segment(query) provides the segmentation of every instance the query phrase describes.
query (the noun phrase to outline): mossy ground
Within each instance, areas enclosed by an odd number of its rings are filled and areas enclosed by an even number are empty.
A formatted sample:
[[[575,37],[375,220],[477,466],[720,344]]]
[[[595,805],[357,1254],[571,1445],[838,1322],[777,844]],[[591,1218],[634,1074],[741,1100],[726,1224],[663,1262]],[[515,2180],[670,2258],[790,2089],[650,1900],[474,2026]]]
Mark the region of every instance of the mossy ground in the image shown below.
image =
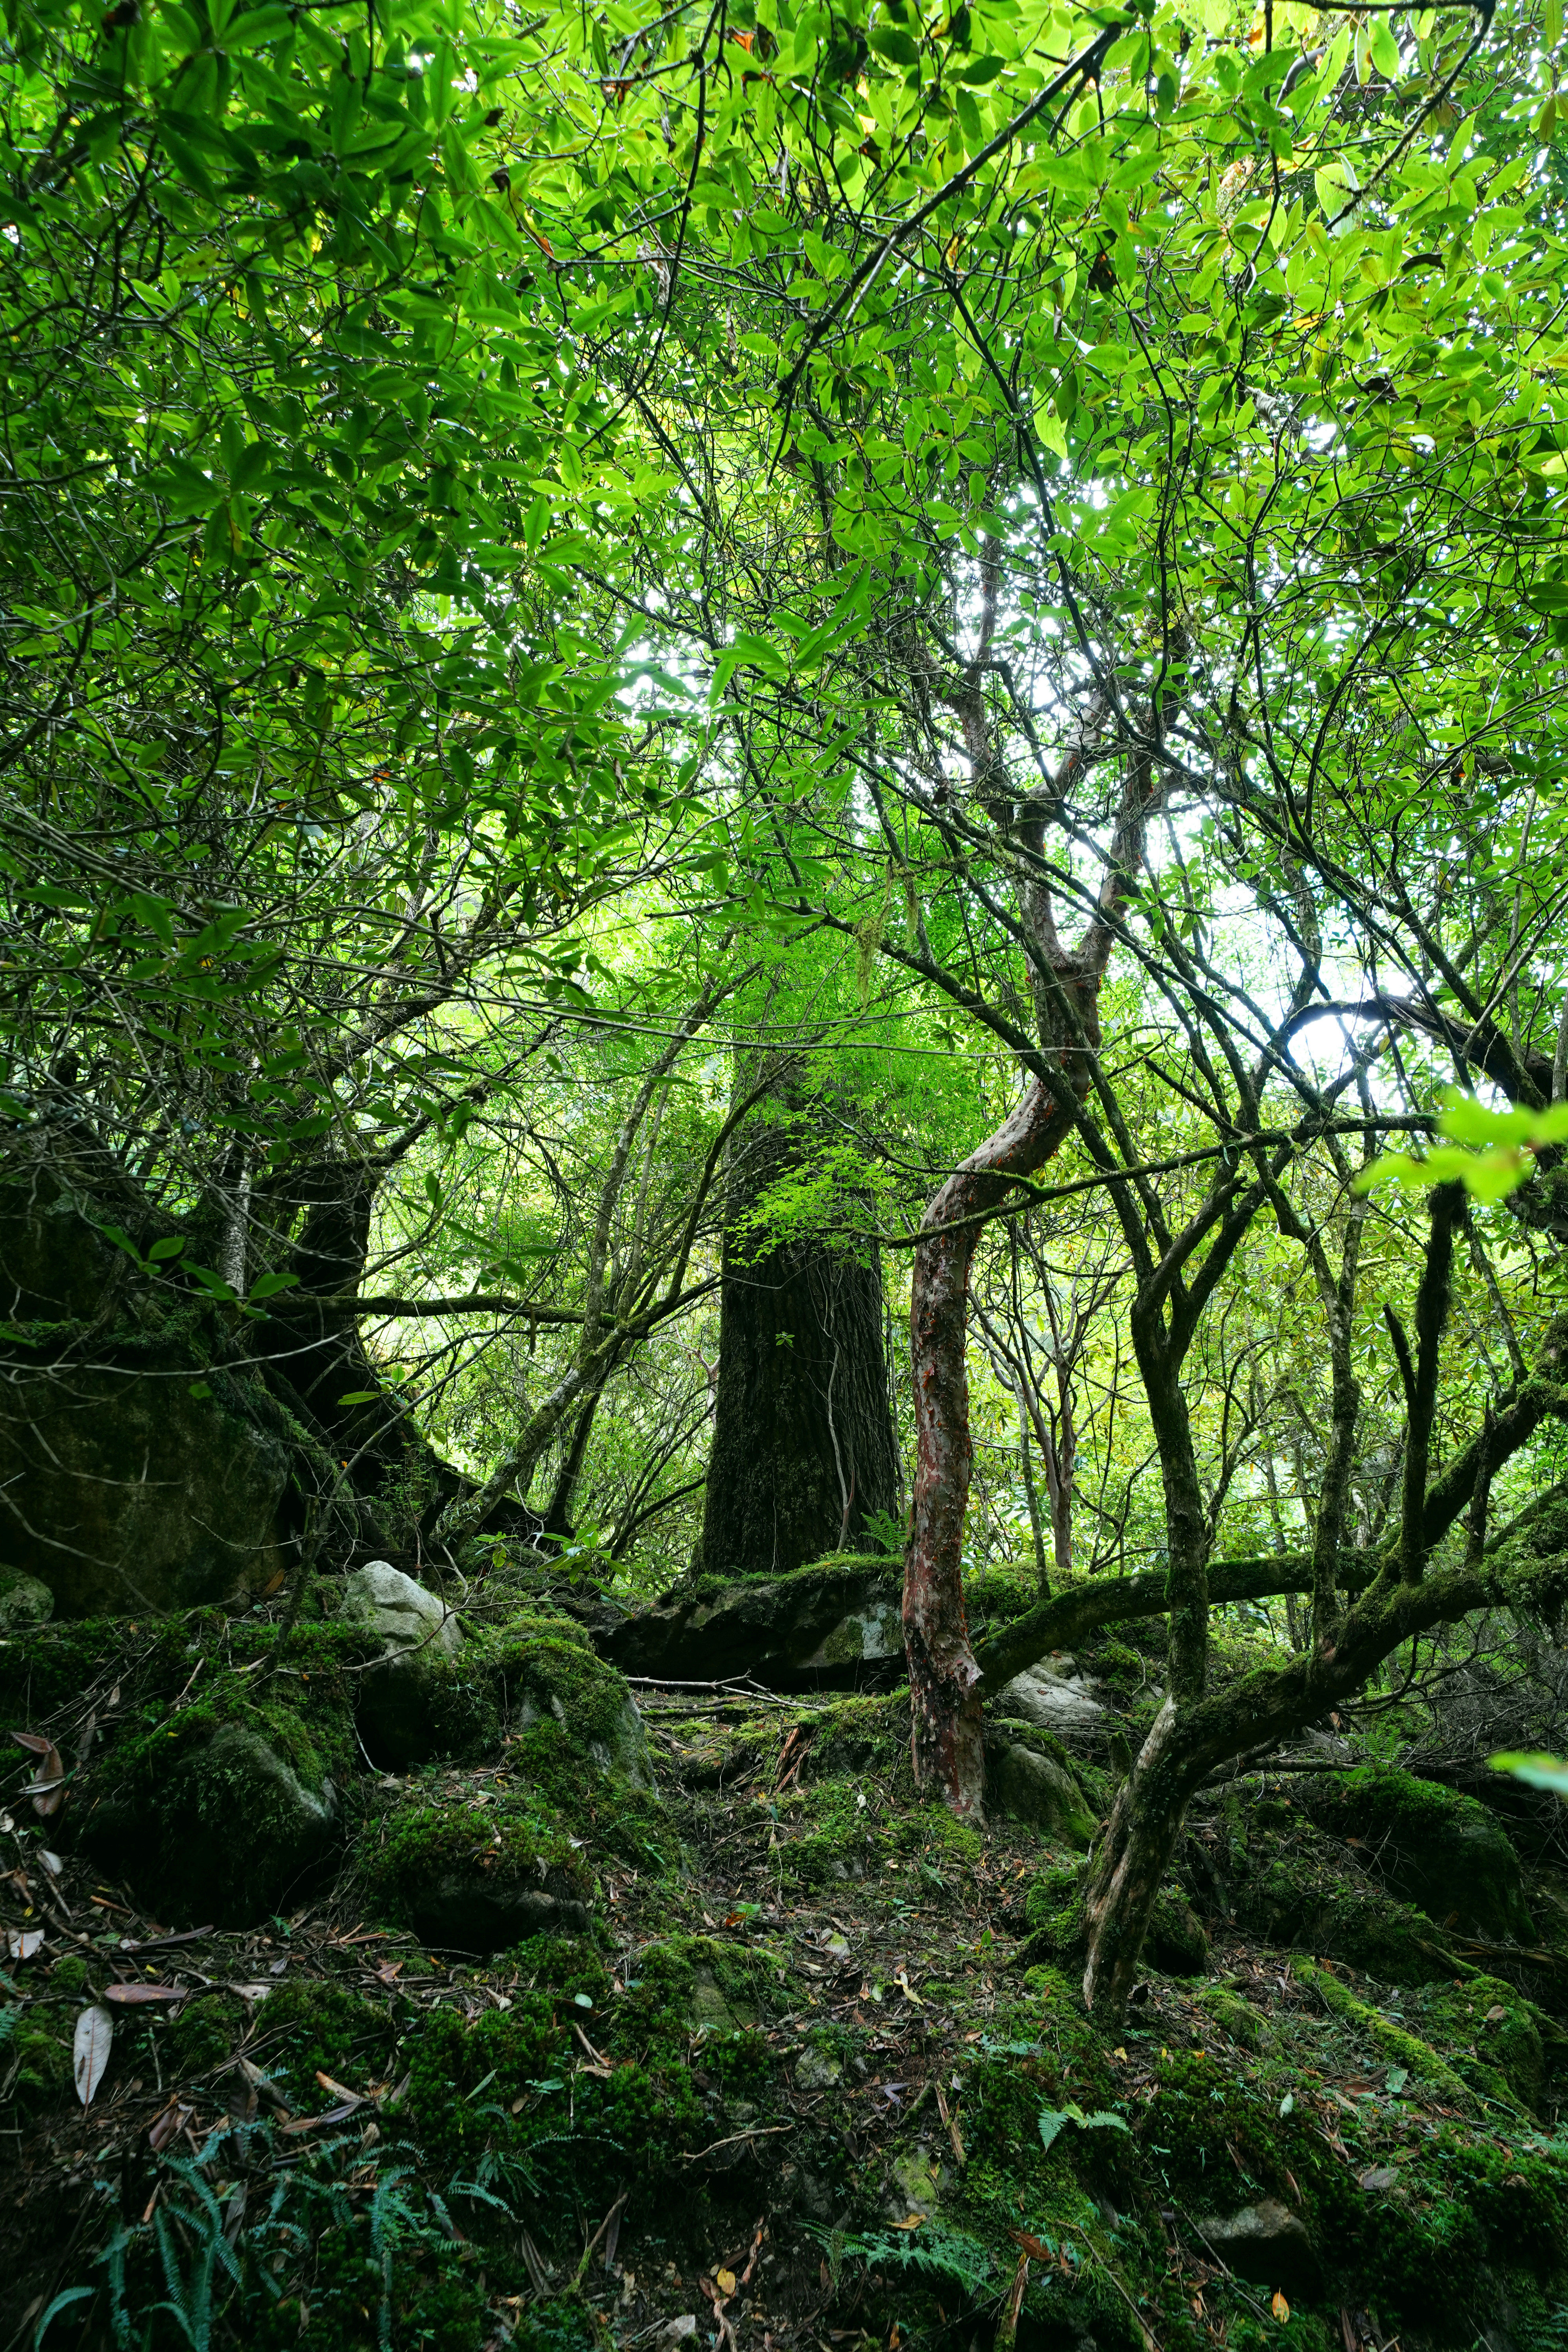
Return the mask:
[[[804,1702],[647,1694],[646,1748],[627,1749],[624,1688],[559,1622],[538,1612],[477,1640],[469,1685],[486,1694],[489,1748],[389,1782],[351,1755],[353,1659],[328,1628],[305,1628],[292,1678],[267,1672],[268,1627],[197,1628],[215,1708],[284,1709],[345,1785],[345,1864],[282,1917],[188,1945],[128,1951],[147,1920],[71,1853],[59,1891],[87,1942],[74,1945],[27,1875],[48,1948],[8,1970],[0,2189],[14,2218],[13,2326],[38,2294],[93,2285],[82,2352],[115,2344],[112,2279],[92,2253],[128,2229],[125,2278],[153,2352],[184,2340],[151,2306],[165,2294],[155,2211],[175,2214],[180,2263],[201,2244],[200,2181],[225,2221],[241,2180],[240,2268],[212,2344],[367,2352],[415,2344],[582,2352],[643,2342],[687,2314],[710,2336],[716,2301],[739,2352],[892,2344],[908,2352],[983,2352],[1026,2258],[1018,2343],[1037,2352],[1189,2352],[1215,2345],[1467,2352],[1504,2311],[1516,2352],[1559,2352],[1568,2335],[1568,2147],[1554,2132],[1567,2042],[1550,1953],[1509,1972],[1466,1964],[1428,1916],[1397,1901],[1279,1784],[1197,1813],[1167,1892],[1176,1950],[1152,1949],[1125,2025],[1107,2033],[1083,2013],[1072,1948],[1083,1858],[1005,1822],[976,1832],[915,1804],[900,1694]],[[411,1889],[479,1868],[574,1887],[586,1924],[467,1958],[408,1927]],[[119,1675],[125,1780],[182,1738],[192,1633],[147,1629]],[[1231,2277],[1207,2242],[1211,2218],[1267,2200],[1301,2222],[1314,2267],[1304,2282]],[[85,2114],[69,2085],[71,2029],[83,2004],[132,1979],[186,1989],[183,2006],[117,2011],[110,2068]],[[43,1656],[32,1686],[109,1692],[111,1646],[68,1631],[74,1681]],[[1121,1703],[1131,1714],[1156,1686],[1143,1651],[1130,1644]],[[1097,1811],[1110,1782],[1063,1749]],[[1264,1915],[1291,1930],[1263,1942],[1250,1921]],[[179,2124],[160,2152],[147,2139],[161,2116]]]

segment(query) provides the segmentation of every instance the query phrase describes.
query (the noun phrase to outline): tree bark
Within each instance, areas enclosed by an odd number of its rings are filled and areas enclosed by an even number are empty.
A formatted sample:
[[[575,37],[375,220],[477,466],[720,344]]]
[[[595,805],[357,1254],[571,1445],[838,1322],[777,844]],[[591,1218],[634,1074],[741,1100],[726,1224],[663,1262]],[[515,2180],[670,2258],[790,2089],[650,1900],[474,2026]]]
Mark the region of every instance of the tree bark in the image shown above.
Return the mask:
[[[1033,1080],[1006,1120],[945,1182],[927,1209],[914,1263],[911,1305],[911,1352],[917,1441],[913,1526],[906,1556],[903,1619],[911,1694],[913,1760],[918,1786],[942,1794],[960,1818],[977,1814],[984,1801],[984,1743],[980,1673],[970,1643],[962,1590],[962,1544],[973,1462],[966,1357],[966,1331],[970,1274],[983,1214],[1003,1202],[1015,1181],[1039,1169],[1070,1131],[1071,1122],[1043,1083]]]
[[[831,1552],[865,1544],[868,1518],[897,1510],[898,1472],[883,1342],[884,1313],[880,1262],[875,1244],[838,1228],[807,1233],[772,1244],[759,1233],[754,1215],[767,1189],[810,1162],[811,1118],[781,1089],[779,1118],[753,1130],[733,1160],[723,1239],[719,1370],[700,1554],[707,1573],[785,1573]]]

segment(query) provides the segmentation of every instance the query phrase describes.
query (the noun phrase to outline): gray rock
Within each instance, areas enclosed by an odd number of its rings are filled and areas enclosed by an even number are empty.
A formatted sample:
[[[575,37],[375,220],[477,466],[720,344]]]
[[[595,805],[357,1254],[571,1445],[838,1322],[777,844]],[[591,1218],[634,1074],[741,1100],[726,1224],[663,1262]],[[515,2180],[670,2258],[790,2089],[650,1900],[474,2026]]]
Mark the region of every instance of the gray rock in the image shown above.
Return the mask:
[[[694,2025],[697,2029],[716,2033],[735,2032],[741,2021],[730,2006],[710,1971],[700,1969],[694,1972],[691,2011]]]
[[[841,2080],[843,2070],[841,2062],[830,2053],[809,2046],[795,2063],[795,2080],[796,2088],[808,2093],[830,2089]]]
[[[54,1598],[48,1588],[36,1578],[22,1573],[0,1570],[0,1638],[47,1622],[53,1613]]]
[[[403,1769],[427,1759],[436,1747],[431,1681],[443,1664],[455,1659],[463,1646],[462,1632],[440,1598],[384,1560],[373,1560],[345,1578],[338,1607],[341,1622],[361,1627],[382,1643],[382,1657],[361,1676],[357,1716],[361,1737],[375,1762]]]
[[[383,1559],[370,1561],[344,1579],[337,1612],[345,1622],[361,1625],[383,1638],[388,1656],[429,1650],[439,1655],[455,1656],[463,1644],[462,1632],[440,1598]]]
[[[584,1935],[590,1931],[591,1916],[588,1906],[573,1894],[506,1881],[485,1883],[473,1874],[455,1873],[435,1878],[409,1906],[410,1924],[426,1942],[435,1948],[485,1953],[499,1951],[541,1933]]]
[[[705,1576],[673,1589],[655,1606],[591,1633],[599,1652],[626,1673],[681,1680],[709,1680],[752,1674],[774,1689],[847,1687],[891,1680],[902,1655],[900,1567],[895,1560],[837,1555],[784,1577],[728,1580]]]
[[[1005,1729],[988,1727],[984,1742],[988,1801],[1000,1811],[1036,1829],[1044,1836],[1082,1850],[1090,1845],[1097,1821],[1076,1779],[1063,1762],[1029,1746],[1026,1738],[1008,1738]]]
[[[1212,2214],[1195,2216],[1195,2227],[1211,2250],[1237,2277],[1262,2287],[1303,2295],[1313,2293],[1321,2283],[1321,2267],[1303,2221],[1275,2200],[1262,2200],[1226,2215]]]
[[[1109,1711],[1094,1695],[1098,1685],[1089,1677],[1079,1674],[1071,1659],[1044,1660],[1023,1671],[997,1693],[994,1710],[1000,1716],[1023,1721],[1064,1738],[1093,1733],[1105,1723]]]

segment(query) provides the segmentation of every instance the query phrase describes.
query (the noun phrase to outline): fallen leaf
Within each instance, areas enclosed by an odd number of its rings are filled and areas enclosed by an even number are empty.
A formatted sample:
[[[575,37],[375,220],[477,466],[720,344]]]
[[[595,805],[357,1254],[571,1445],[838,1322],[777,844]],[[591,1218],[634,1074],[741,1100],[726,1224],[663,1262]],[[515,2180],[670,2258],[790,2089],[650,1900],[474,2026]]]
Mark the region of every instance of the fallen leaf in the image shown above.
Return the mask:
[[[38,1759],[33,1779],[23,1792],[31,1796],[35,1812],[45,1818],[58,1811],[65,1796],[65,1766],[58,1749],[51,1741],[42,1735],[14,1730],[11,1736],[17,1744]]]
[[[74,2076],[79,2101],[85,2106],[90,2104],[101,2082],[109,2060],[113,2032],[112,2020],[107,2009],[94,2003],[78,2016],[74,2033],[73,2054]]]
[[[1504,2004],[1494,2004],[1486,2013],[1484,2023],[1492,2023],[1503,2019],[1508,2013]]]
[[[716,2283],[720,2292],[724,2297],[730,2297],[734,2294],[737,2283],[735,2273],[730,2270],[721,2267],[716,2273]]]
[[[58,1878],[61,1875],[64,1866],[62,1857],[49,1851],[40,1849],[37,1859],[50,1876]]]
[[[188,1989],[168,1985],[128,1982],[111,1984],[105,1988],[103,1998],[110,2004],[124,2006],[177,2002],[188,1998]]]
[[[175,2138],[195,2112],[192,2106],[174,2101],[155,2117],[147,2133],[149,2146],[154,2153],[160,2152]]]
[[[1285,2294],[1280,2291],[1276,2291],[1272,2295],[1270,2308],[1275,2318],[1281,2321],[1288,2321],[1290,2315],[1290,2307]]]

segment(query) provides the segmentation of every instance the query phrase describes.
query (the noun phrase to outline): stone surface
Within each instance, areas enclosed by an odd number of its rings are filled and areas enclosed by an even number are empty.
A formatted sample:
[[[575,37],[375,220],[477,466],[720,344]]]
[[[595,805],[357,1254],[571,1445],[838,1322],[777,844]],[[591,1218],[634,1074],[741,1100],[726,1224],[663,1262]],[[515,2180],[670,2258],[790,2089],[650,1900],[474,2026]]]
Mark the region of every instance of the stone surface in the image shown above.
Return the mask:
[[[1079,1782],[1064,1761],[1028,1744],[1027,1737],[1010,1737],[1005,1727],[988,1727],[985,1742],[987,1801],[995,1809],[1032,1827],[1049,1839],[1085,1850],[1092,1838],[1097,1822]]]
[[[1237,2277],[1260,2287],[1304,2296],[1312,2293],[1321,2282],[1321,2267],[1303,2221],[1275,2200],[1263,2200],[1227,2214],[1196,2215],[1195,2228],[1213,2251]]]
[[[337,1612],[342,1622],[361,1627],[382,1643],[382,1658],[362,1675],[356,1721],[367,1750],[376,1763],[403,1769],[427,1759],[441,1746],[442,1716],[436,1682],[441,1664],[456,1659],[464,1645],[461,1630],[439,1597],[386,1561],[371,1560],[344,1579]]]
[[[48,1588],[38,1579],[18,1572],[0,1570],[0,1638],[16,1635],[47,1622],[53,1614],[54,1598]]]
[[[795,2063],[795,2085],[803,2092],[811,2093],[830,2089],[841,2081],[843,2071],[842,2063],[829,2053],[809,2046]]]
[[[336,1789],[329,1778],[313,1787],[285,1752],[281,1742],[256,1724],[220,1723],[200,1738],[183,1742],[155,1788],[111,1789],[81,1820],[75,1834],[105,1872],[125,1878],[175,1925],[242,1926],[258,1922],[292,1900],[331,1854],[338,1843],[341,1808]],[[310,1752],[301,1731],[300,1753]]]
[[[481,1953],[503,1950],[531,1936],[543,1933],[586,1934],[591,1925],[589,1907],[570,1890],[547,1885],[533,1886],[501,1879],[492,1881],[469,1871],[455,1871],[434,1878],[407,1906],[408,1922],[421,1938],[434,1948]]]
[[[992,1711],[999,1717],[1024,1721],[1066,1738],[1095,1733],[1107,1722],[1109,1711],[1095,1695],[1098,1686],[1092,1678],[1079,1674],[1070,1658],[1043,1660],[1021,1673],[997,1692]]]
[[[1319,1827],[1339,1837],[1358,1840],[1358,1855],[1394,1894],[1436,1922],[1494,1941],[1529,1941],[1534,1931],[1518,1857],[1499,1819],[1473,1798],[1390,1767],[1370,1766],[1301,1784],[1300,1803]]]
[[[900,1612],[900,1571],[895,1560],[837,1555],[784,1577],[731,1580],[701,1578],[675,1588],[655,1605],[593,1633],[601,1653],[626,1674],[689,1681],[711,1681],[751,1675],[773,1688],[847,1687],[895,1679],[903,1654]]]
[[[382,1638],[389,1654],[428,1651],[455,1657],[464,1640],[458,1623],[439,1597],[386,1561],[376,1559],[344,1578],[337,1612],[345,1622],[360,1625]]]

